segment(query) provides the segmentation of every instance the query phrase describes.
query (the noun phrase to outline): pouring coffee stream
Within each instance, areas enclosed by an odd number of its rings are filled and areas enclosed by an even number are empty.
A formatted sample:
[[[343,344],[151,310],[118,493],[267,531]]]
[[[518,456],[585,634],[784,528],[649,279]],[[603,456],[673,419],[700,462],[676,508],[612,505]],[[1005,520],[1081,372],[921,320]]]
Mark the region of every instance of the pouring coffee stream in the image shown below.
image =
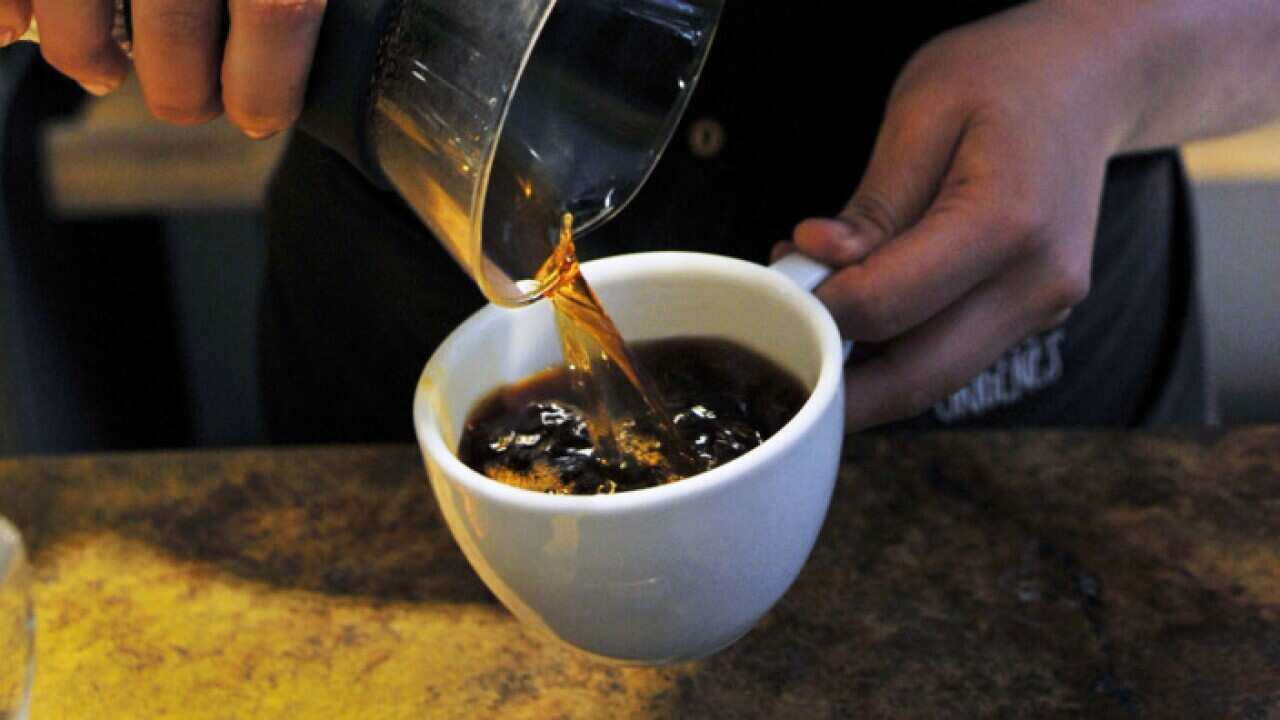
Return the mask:
[[[566,368],[577,395],[582,399],[592,445],[604,464],[625,468],[638,453],[651,455],[649,463],[671,479],[691,476],[701,471],[699,459],[682,437],[657,385],[639,362],[582,274],[574,244],[573,216],[567,213],[563,215],[559,244],[536,277],[546,288],[546,296],[553,307]],[[648,453],[638,452],[640,446],[647,446]]]

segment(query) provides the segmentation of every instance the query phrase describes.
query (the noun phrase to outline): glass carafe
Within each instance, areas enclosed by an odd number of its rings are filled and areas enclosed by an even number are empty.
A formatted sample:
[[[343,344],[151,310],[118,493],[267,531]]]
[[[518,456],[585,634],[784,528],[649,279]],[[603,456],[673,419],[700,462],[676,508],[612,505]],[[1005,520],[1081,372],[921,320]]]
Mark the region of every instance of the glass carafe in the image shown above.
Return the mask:
[[[377,167],[495,303],[514,306],[537,299],[543,290],[532,278],[557,244],[562,214],[572,212],[578,236],[605,222],[627,204],[653,169],[677,125],[707,54],[721,3],[668,0],[542,0],[528,1],[421,0],[409,4],[390,34],[373,92],[372,137]]]

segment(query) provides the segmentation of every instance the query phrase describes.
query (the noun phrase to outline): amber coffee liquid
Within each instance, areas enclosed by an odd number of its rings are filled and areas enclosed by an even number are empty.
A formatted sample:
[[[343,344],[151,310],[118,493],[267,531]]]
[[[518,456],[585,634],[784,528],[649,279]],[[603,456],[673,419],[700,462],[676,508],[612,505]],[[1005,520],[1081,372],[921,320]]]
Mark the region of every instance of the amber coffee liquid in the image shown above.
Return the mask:
[[[583,402],[588,431],[602,462],[626,465],[637,461],[660,468],[663,473],[674,478],[691,475],[699,471],[696,460],[678,433],[657,389],[638,363],[581,272],[573,240],[572,215],[563,216],[559,245],[535,278],[541,286],[549,288],[546,297],[554,308],[557,328],[570,380]]]

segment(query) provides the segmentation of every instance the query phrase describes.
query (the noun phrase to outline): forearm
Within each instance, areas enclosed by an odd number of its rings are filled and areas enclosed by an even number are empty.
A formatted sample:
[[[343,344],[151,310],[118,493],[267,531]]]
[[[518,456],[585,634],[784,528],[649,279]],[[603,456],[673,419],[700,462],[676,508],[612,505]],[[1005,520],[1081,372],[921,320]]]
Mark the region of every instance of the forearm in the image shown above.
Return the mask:
[[[1064,5],[1097,23],[1109,53],[1118,61],[1116,87],[1121,91],[1116,103],[1120,110],[1116,152],[1134,152],[1244,130],[1280,116],[1280,1],[1266,0],[1040,0]]]

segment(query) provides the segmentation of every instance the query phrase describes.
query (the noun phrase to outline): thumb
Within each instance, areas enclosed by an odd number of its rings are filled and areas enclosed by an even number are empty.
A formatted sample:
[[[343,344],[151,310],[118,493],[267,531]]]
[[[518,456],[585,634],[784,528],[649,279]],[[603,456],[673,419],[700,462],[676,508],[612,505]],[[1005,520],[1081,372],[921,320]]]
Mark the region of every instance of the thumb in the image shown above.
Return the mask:
[[[924,213],[937,193],[963,129],[964,120],[958,112],[948,112],[935,101],[925,102],[908,94],[891,99],[866,171],[854,195],[837,217],[807,219],[796,227],[792,237],[798,249],[817,260],[839,267],[859,262],[880,246],[913,225]]]

